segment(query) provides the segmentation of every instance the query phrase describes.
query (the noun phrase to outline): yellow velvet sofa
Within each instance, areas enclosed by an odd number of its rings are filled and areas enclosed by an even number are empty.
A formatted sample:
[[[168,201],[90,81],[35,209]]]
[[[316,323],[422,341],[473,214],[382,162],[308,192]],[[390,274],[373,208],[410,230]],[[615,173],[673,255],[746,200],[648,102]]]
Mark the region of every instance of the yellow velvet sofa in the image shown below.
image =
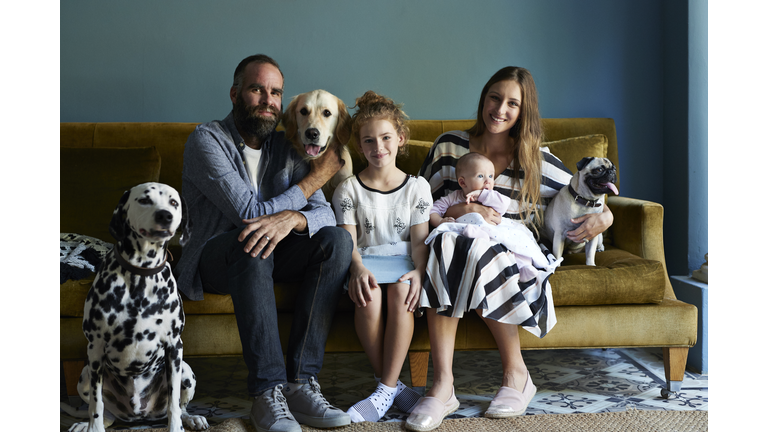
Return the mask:
[[[605,236],[606,251],[596,254],[596,267],[586,267],[584,254],[569,255],[551,279],[558,323],[548,335],[539,339],[525,331],[520,332],[523,349],[564,349],[642,347],[663,347],[667,383],[661,394],[666,397],[679,389],[683,379],[688,350],[697,340],[697,307],[677,300],[667,274],[663,246],[663,208],[660,204],[619,196],[609,196],[607,202],[616,220]],[[112,211],[124,190],[145,181],[160,181],[181,190],[182,155],[186,140],[196,123],[60,123],[61,188],[60,229],[62,233],[76,233],[95,237],[111,243],[108,226]],[[238,356],[242,354],[231,298],[223,295],[206,294],[203,301],[183,301],[187,322],[183,334],[185,356]],[[573,171],[578,160],[585,156],[608,157],[619,167],[617,138],[613,120],[600,118],[543,119],[547,147]],[[86,357],[86,340],[81,329],[84,301],[92,280],[92,276],[79,280],[68,280],[60,285],[60,352],[68,393],[76,396],[76,383]],[[469,128],[472,120],[412,120],[408,155],[400,158],[398,165],[405,171],[416,175],[435,137],[446,131]],[[340,302],[327,343],[326,352],[363,352],[353,325],[353,304],[345,296]],[[425,317],[416,320],[409,356],[412,386],[426,386],[430,345]],[[475,314],[468,314],[460,323],[456,338],[456,350],[480,350],[497,349],[489,330]],[[291,319],[291,308],[294,286],[284,285],[276,289],[280,331],[285,346]],[[355,172],[365,163],[357,152],[353,151]],[[175,243],[170,248],[177,260],[182,250]]]

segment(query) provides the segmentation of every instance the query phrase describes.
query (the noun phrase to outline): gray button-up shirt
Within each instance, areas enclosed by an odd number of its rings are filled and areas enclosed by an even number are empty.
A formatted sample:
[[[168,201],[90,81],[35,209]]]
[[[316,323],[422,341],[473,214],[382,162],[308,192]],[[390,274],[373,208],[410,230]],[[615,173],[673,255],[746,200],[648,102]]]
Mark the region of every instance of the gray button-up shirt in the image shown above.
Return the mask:
[[[307,219],[307,234],[311,236],[324,226],[335,226],[334,213],[320,189],[307,200],[297,185],[309,172],[309,166],[285,139],[283,132],[273,132],[262,146],[262,155],[259,166],[258,193],[253,188],[245,165],[242,152],[245,145],[235,126],[232,112],[222,121],[215,121],[199,125],[187,140],[183,154],[182,193],[192,225],[192,234],[175,269],[179,289],[192,300],[203,300],[202,282],[198,270],[198,265],[203,248],[210,238],[233,229],[245,227],[242,220],[289,210],[300,211]]]

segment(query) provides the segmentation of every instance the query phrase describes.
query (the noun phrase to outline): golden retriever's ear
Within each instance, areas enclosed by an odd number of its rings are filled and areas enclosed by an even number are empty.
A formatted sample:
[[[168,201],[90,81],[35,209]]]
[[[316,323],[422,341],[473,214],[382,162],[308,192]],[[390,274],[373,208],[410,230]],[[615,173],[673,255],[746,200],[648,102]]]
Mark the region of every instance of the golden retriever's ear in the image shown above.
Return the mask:
[[[352,125],[352,121],[351,117],[348,112],[347,107],[341,99],[337,98],[339,118],[337,124],[335,134],[336,138],[342,146],[347,145],[350,138]]]
[[[297,125],[295,109],[298,102],[299,96],[294,96],[288,107],[285,111],[282,117],[282,122],[285,129],[286,139],[291,142],[296,142],[297,134]]]

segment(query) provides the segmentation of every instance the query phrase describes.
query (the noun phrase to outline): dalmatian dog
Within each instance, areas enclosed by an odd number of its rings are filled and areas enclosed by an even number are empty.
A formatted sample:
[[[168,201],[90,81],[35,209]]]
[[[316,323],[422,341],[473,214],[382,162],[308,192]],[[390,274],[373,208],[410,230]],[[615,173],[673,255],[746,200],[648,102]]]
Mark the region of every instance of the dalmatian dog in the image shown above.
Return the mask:
[[[166,244],[180,227],[183,232],[179,242],[184,245],[190,236],[190,225],[180,196],[174,188],[160,183],[144,183],[125,192],[115,210],[110,225],[110,232],[117,241],[112,251],[105,256],[86,299],[84,312],[83,331],[89,343],[87,349],[88,362],[81,374],[78,385],[78,393],[88,404],[88,422],[74,423],[69,432],[101,432],[117,418],[127,422],[168,418],[168,431],[201,430],[209,428],[205,417],[187,414],[186,407],[194,395],[196,380],[191,368],[182,360],[183,348],[181,337],[185,319],[181,299],[167,259]]]

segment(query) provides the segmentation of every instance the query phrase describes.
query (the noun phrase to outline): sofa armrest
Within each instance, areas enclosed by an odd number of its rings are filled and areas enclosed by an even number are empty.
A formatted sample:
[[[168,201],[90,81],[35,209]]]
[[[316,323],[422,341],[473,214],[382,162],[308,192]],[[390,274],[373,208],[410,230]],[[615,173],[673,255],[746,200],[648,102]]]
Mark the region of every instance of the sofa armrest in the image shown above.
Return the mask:
[[[615,196],[609,196],[606,203],[614,215],[614,221],[611,228],[614,246],[644,258],[653,260],[664,261],[663,241],[663,207],[659,204],[653,202],[630,198]]]
[[[664,267],[665,275],[667,271],[664,251],[663,232],[663,222],[664,210],[662,205],[654,202],[631,198],[616,196],[609,196],[606,203],[614,215],[614,221],[611,228],[612,244],[618,248],[644,258],[661,262]],[[675,299],[671,284],[667,277],[665,297]]]

